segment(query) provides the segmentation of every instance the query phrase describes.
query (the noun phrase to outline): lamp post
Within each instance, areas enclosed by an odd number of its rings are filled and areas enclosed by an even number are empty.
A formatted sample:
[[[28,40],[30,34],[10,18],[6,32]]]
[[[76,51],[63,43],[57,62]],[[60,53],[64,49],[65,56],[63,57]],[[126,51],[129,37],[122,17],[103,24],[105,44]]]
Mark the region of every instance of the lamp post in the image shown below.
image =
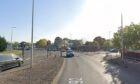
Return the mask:
[[[13,29],[17,27],[11,27],[11,53],[13,49],[12,41],[13,39]]]
[[[122,54],[122,59],[124,62],[124,43],[123,30],[123,15],[121,13],[121,42]]]
[[[33,65],[33,38],[34,26],[34,0],[32,0],[32,21],[31,34],[31,66],[30,66],[32,69]]]

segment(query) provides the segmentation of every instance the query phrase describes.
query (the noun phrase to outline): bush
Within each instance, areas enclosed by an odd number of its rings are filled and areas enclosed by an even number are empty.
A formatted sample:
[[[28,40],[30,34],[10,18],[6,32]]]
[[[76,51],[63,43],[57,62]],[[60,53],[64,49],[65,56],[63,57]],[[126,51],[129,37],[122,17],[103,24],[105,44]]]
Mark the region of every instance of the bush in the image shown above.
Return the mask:
[[[0,37],[0,52],[5,50],[7,47],[7,43],[4,37]]]

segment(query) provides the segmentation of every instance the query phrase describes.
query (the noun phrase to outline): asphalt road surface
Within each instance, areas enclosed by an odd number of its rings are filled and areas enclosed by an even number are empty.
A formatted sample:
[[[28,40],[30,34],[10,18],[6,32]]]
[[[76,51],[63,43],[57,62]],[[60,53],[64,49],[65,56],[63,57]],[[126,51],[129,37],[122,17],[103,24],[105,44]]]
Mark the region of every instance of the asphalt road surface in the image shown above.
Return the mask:
[[[76,55],[75,53],[75,57],[67,58],[65,58],[65,67],[61,77],[58,84],[108,84],[107,80],[101,75],[103,74],[100,74],[96,68],[99,66],[97,65],[85,56],[77,53]]]

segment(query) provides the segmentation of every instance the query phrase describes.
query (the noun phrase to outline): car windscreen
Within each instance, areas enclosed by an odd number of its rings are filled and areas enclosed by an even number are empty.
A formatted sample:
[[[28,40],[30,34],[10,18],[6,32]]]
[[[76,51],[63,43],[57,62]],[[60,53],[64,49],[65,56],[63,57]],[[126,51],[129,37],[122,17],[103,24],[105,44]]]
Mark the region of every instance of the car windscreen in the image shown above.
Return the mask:
[[[70,50],[68,51],[66,52],[68,53],[72,53],[74,51]]]
[[[6,55],[0,55],[0,62],[6,61],[13,60],[12,56]]]
[[[11,56],[14,58],[19,58],[19,57],[13,54]]]

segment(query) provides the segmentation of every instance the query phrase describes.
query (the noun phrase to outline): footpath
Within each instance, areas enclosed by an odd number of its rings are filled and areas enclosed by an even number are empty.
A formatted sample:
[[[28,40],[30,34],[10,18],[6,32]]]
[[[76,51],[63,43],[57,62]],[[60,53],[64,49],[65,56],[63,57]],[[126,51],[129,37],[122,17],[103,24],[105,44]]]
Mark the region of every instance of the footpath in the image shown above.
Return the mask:
[[[125,65],[124,63],[121,59],[120,54],[118,53],[109,53],[102,51],[100,52],[90,52],[86,54],[91,57],[91,59],[95,60],[101,64],[102,64],[103,68],[104,66],[105,72],[103,73],[108,74],[110,74],[112,79],[112,83],[111,81],[110,84],[140,84],[140,62],[136,62],[132,60],[125,60]]]

